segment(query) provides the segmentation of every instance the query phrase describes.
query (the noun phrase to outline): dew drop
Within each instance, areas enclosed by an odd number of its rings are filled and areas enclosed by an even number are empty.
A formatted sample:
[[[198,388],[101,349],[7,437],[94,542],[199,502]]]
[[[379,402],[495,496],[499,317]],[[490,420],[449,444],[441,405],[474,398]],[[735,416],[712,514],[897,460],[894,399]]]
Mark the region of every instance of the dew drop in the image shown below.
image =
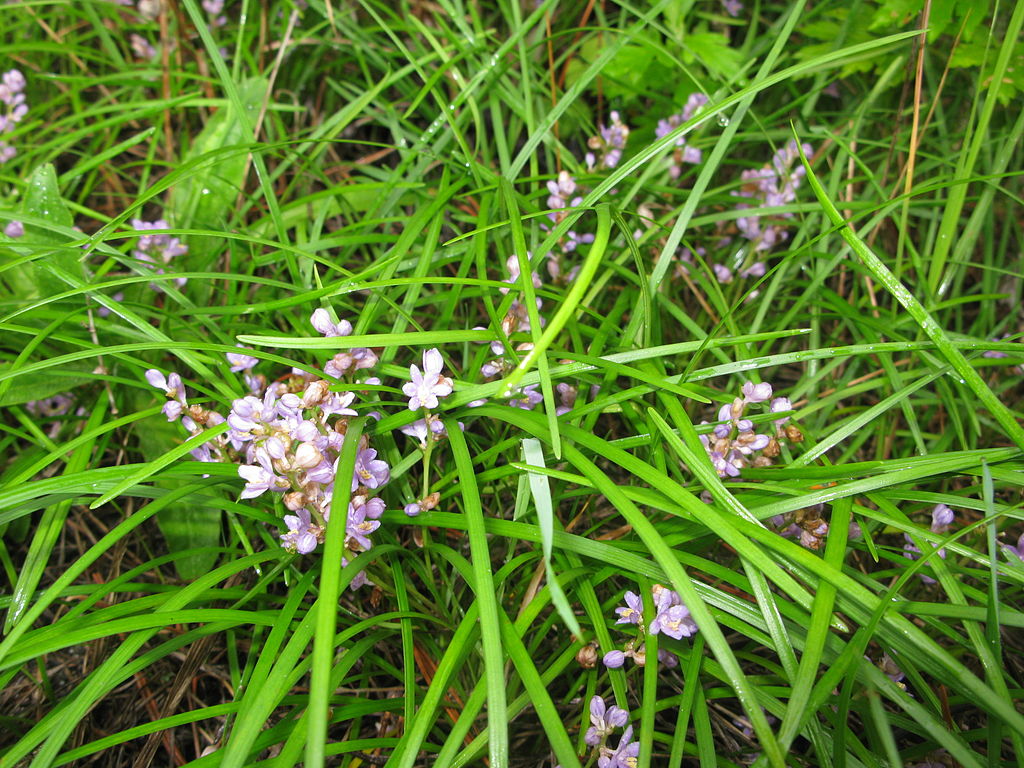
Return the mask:
[[[724,127],[728,126],[730,121],[728,117],[723,114],[719,114],[717,118],[718,125]]]

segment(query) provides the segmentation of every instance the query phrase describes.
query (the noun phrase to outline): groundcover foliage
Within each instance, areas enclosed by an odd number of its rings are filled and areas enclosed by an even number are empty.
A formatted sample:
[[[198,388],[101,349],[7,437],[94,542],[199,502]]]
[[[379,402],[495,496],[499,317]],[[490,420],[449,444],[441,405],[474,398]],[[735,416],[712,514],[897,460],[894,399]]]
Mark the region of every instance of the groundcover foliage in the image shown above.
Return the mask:
[[[0,766],[397,766],[1018,766],[1024,763],[1021,457],[1021,89],[1024,4],[909,0],[565,2],[274,2],[177,0],[14,2],[0,8],[0,446]]]

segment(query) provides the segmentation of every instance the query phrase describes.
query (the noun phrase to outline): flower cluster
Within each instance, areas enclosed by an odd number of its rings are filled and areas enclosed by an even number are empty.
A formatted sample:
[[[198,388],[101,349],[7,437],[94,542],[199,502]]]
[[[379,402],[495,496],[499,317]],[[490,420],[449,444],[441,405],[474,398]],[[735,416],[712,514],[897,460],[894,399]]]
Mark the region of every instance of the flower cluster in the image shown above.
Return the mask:
[[[633,739],[633,728],[628,724],[629,712],[615,705],[607,706],[603,698],[596,695],[591,698],[589,709],[591,725],[585,734],[584,741],[587,745],[595,748],[598,757],[597,764],[599,768],[635,768],[641,744]],[[616,729],[625,727],[618,744],[615,748],[607,746],[608,739]]]
[[[399,429],[402,433],[417,440],[419,449],[423,452],[423,497],[404,505],[404,511],[410,518],[436,507],[440,499],[440,493],[429,491],[430,456],[434,446],[448,435],[441,418],[429,411],[439,406],[439,399],[448,396],[453,390],[453,381],[442,374],[444,364],[439,349],[425,350],[422,357],[423,371],[415,365],[410,365],[410,381],[403,385],[403,392],[409,398],[408,409],[413,410],[423,410],[424,417]],[[460,421],[459,428],[464,427]]]
[[[588,140],[588,146],[591,151],[586,153],[584,159],[588,170],[592,171],[596,168],[612,170],[619,164],[630,130],[626,124],[621,121],[620,114],[616,111],[611,111],[610,116],[611,124],[608,128],[599,123],[599,133]]]
[[[175,257],[186,254],[188,250],[179,239],[168,234],[143,234],[138,240],[132,252],[133,257],[143,262],[156,265],[155,274],[165,274],[164,267],[169,265]],[[161,219],[154,222],[146,222],[139,219],[132,219],[132,226],[136,231],[145,232],[168,229],[169,225],[167,221]],[[173,280],[179,288],[186,284],[188,278],[180,277]],[[161,293],[163,288],[157,283],[152,283],[150,288]]]
[[[743,182],[737,195],[754,201],[754,204],[738,203],[737,209],[755,211],[759,208],[783,206],[796,200],[796,192],[806,171],[798,161],[800,154],[796,140],[792,140],[774,154],[771,163],[761,168],[744,171],[741,176]],[[740,232],[751,244],[751,251],[755,253],[769,250],[788,237],[787,225],[776,221],[766,223],[764,216],[753,212],[736,220],[736,225]],[[801,147],[806,157],[812,154],[812,147],[805,143]],[[775,214],[780,219],[793,219],[793,213]]]
[[[504,375],[517,363],[513,352],[527,352],[533,348],[532,342],[521,342],[510,351],[502,341],[496,340],[490,343],[490,350],[496,357],[481,365],[481,372],[485,379],[492,379]],[[527,306],[517,299],[511,303],[509,310],[501,322],[503,332],[507,337],[515,333],[529,333],[532,327]],[[537,390],[537,385],[528,385],[518,391],[514,397],[508,401],[508,405],[530,410],[544,398]],[[521,273],[517,256],[513,255],[507,259],[506,266],[510,274],[503,282],[513,286],[518,285]],[[534,287],[539,288],[542,284],[539,274],[532,272],[531,279]],[[483,405],[486,400],[480,400],[469,403],[472,407]],[[538,310],[544,305],[539,296],[536,300],[536,306]],[[507,294],[512,288],[500,288],[502,294]],[[539,318],[543,327],[544,318]]]
[[[700,439],[719,477],[726,478],[738,477],[743,469],[750,466],[760,467],[769,466],[772,458],[779,454],[779,439],[785,437],[795,443],[803,439],[796,427],[785,428],[789,415],[783,415],[774,421],[776,435],[758,434],[752,421],[743,416],[748,405],[770,402],[770,412],[774,414],[785,414],[793,409],[788,398],[782,397],[772,399],[772,384],[747,382],[742,386],[742,396],[719,408],[717,424],[710,435],[701,435]]]
[[[637,665],[642,666],[646,663],[646,652],[642,634],[649,630],[652,635],[662,634],[675,639],[694,636],[699,628],[678,593],[656,583],[652,588],[655,615],[649,622],[645,622],[642,598],[631,590],[624,594],[625,605],[616,608],[617,625],[635,625],[639,634],[638,639],[626,643],[623,650],[614,650],[604,654],[603,663],[610,668],[621,668],[627,658],[632,658]],[[678,660],[675,655],[663,649],[658,649],[658,661],[670,669],[678,665]]]
[[[45,433],[52,439],[56,438],[64,423],[62,417],[69,413],[74,402],[73,398],[66,394],[58,394],[50,397],[25,403],[25,408],[39,421],[50,420]],[[84,408],[79,408],[75,415],[85,415]]]
[[[255,498],[269,492],[280,495],[283,505],[292,513],[283,517],[288,530],[280,537],[283,548],[302,554],[310,553],[324,540],[337,482],[348,483],[351,494],[345,519],[345,551],[350,557],[373,546],[369,536],[379,527],[385,504],[378,491],[390,480],[390,469],[364,435],[359,441],[352,478],[337,478],[349,417],[357,414],[352,407],[356,393],[331,391],[331,381],[294,368],[291,374],[267,385],[264,378],[249,374],[258,359],[243,353],[226,353],[234,372],[244,372],[253,394],[234,400],[227,417],[188,402],[182,378],[176,373],[164,374],[154,369],[146,372],[147,381],[168,396],[163,412],[169,421],[179,421],[193,437],[226,422],[229,429],[191,451],[198,461],[238,462],[238,474],[245,482],[241,499]],[[351,350],[335,357],[325,365],[325,373],[335,379],[376,363],[376,356],[369,350]],[[313,326],[326,336],[342,336],[352,331],[348,322],[334,323],[325,310],[317,310],[311,319]],[[352,589],[368,583],[363,572],[352,581]]]
[[[940,503],[933,508],[930,529],[932,533],[941,535],[946,533],[954,521],[955,515],[952,509],[946,505]],[[905,542],[903,548],[905,557],[911,560],[916,560],[921,556],[921,551],[914,543],[910,535],[904,532]],[[930,585],[937,583],[936,580],[920,572],[919,577],[923,583]],[[940,549],[938,555],[944,559],[946,555],[945,549]]]
[[[788,514],[775,516],[771,519],[780,535],[799,538],[800,544],[809,549],[814,550],[820,549],[829,530],[829,524],[821,516],[824,509],[824,504],[818,504],[811,507],[797,510]],[[859,533],[859,526],[854,530],[855,523],[851,523],[851,537],[855,531]]]
[[[681,125],[691,119],[709,100],[707,96],[701,93],[692,93],[688,98],[683,108],[680,112],[660,120],[656,129],[656,137],[660,139],[665,137]],[[675,148],[670,162],[669,171],[670,175],[674,180],[682,174],[683,163],[698,164],[702,161],[702,154],[701,150],[688,144],[686,136],[679,136],[675,142]]]
[[[211,29],[227,25],[227,17],[223,14],[224,0],[202,0],[202,7],[210,17],[209,25]]]
[[[724,11],[730,16],[734,18],[738,17],[744,8],[743,3],[738,0],[720,0]]]
[[[595,235],[587,233],[580,233],[570,230],[558,243],[558,250],[547,254],[547,271],[555,282],[568,283],[574,279],[579,270],[579,266],[569,267],[566,261],[567,256],[575,252],[579,245],[592,243]],[[567,171],[562,170],[556,180],[547,181],[549,196],[546,202],[549,208],[555,209],[548,214],[548,218],[557,226],[568,214],[568,209],[578,206],[582,201],[582,197],[576,194],[577,185],[575,180]],[[513,281],[518,280],[518,265],[513,274]],[[542,230],[550,231],[550,226],[541,223]],[[535,284],[538,288],[540,284],[535,275]],[[510,271],[514,268],[509,264]]]
[[[15,68],[4,72],[0,79],[0,102],[3,106],[0,110],[0,136],[12,132],[16,124],[20,122],[27,113],[28,109],[24,92],[26,81],[21,72]],[[0,137],[0,166],[17,156],[17,150]]]

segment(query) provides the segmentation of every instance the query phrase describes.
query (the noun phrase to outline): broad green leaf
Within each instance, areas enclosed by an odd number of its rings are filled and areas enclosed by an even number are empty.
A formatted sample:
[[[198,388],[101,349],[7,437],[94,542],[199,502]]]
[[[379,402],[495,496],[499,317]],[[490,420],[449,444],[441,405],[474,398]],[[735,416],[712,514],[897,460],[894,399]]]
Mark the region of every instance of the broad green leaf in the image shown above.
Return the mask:
[[[37,371],[21,376],[16,375],[0,396],[0,407],[4,407],[48,398],[94,380],[92,373],[95,364],[84,360],[69,363],[57,370]],[[10,368],[10,364],[0,364],[0,373]]]
[[[166,208],[169,220],[176,227],[222,229],[230,220],[243,187],[250,149],[245,146],[248,121],[254,119],[266,95],[268,84],[265,78],[255,77],[243,82],[239,88],[242,106],[247,114],[240,114],[233,103],[229,102],[213,115],[191,145],[184,162],[195,168],[171,189]],[[189,268],[205,269],[223,245],[210,238],[190,238],[188,263]]]
[[[190,550],[205,550],[176,560],[175,564],[181,578],[191,581],[212,569],[218,555],[208,549],[220,545],[221,511],[215,507],[202,505],[193,498],[187,503],[178,504],[161,509],[156,516],[159,527],[165,538],[169,551],[175,553]],[[179,424],[167,422],[162,414],[144,421],[137,430],[141,450],[146,460],[153,461],[162,457],[172,448],[180,444],[185,436]],[[164,476],[157,479],[156,484],[170,491],[196,481],[188,478],[172,478]]]

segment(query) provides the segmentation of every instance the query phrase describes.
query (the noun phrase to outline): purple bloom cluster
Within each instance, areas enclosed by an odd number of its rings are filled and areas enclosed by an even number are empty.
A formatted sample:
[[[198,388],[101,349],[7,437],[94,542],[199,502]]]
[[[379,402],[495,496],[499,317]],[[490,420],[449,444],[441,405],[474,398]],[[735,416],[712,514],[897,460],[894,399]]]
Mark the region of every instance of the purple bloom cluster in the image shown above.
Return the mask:
[[[584,736],[584,742],[589,746],[594,747],[598,757],[597,764],[599,768],[635,768],[640,748],[639,742],[633,740],[633,727],[628,725],[629,715],[627,711],[615,705],[607,706],[603,698],[596,695],[591,698],[589,707],[591,724]],[[607,746],[608,740],[615,730],[626,726],[616,747]]]
[[[378,492],[390,480],[390,468],[363,435],[358,446],[354,470],[351,478],[336,478],[349,417],[357,414],[351,407],[356,397],[355,392],[332,392],[330,381],[294,368],[291,374],[266,386],[265,379],[247,373],[259,360],[243,353],[226,354],[234,372],[244,372],[253,394],[234,400],[227,417],[188,402],[183,381],[177,373],[164,374],[156,370],[146,371],[146,380],[169,398],[162,411],[169,421],[180,421],[192,436],[226,421],[230,430],[191,451],[198,461],[239,462],[238,473],[245,482],[241,499],[257,498],[268,492],[281,494],[283,504],[292,513],[283,517],[288,531],[280,536],[283,548],[302,554],[311,553],[324,538],[337,482],[347,483],[352,492],[345,523],[345,551],[352,556],[373,546],[369,536],[378,529],[385,505]],[[331,359],[324,368],[332,367],[334,379],[365,367],[377,357],[368,350],[349,350],[346,360]],[[325,310],[319,309],[310,320],[316,329],[328,336],[341,336],[351,332],[351,324],[332,322]],[[352,589],[368,583],[363,572],[352,581]]]
[[[798,537],[801,545],[812,550],[820,549],[829,531],[829,524],[821,516],[824,509],[824,504],[818,504],[808,508],[801,509],[784,515],[777,515],[772,518],[772,522],[776,527],[779,534],[786,537]],[[860,533],[859,526],[855,527],[857,523],[851,523],[850,530],[850,538],[859,537]]]
[[[590,746],[599,746],[616,728],[620,728],[628,724],[629,716],[627,711],[615,705],[608,707],[602,697],[595,695],[591,700],[589,709],[591,725],[584,737],[584,742]]]
[[[747,382],[742,386],[742,397],[735,398],[731,404],[722,405],[718,413],[719,424],[714,427],[711,436],[701,434],[700,438],[719,477],[738,477],[743,469],[749,466],[761,467],[770,465],[773,457],[778,455],[778,438],[790,416],[783,415],[773,422],[778,435],[758,434],[752,421],[743,416],[748,405],[769,402],[770,413],[785,414],[792,410],[791,401],[783,397],[772,399],[772,384]]]
[[[733,18],[737,18],[744,8],[743,3],[738,0],[722,0],[721,4],[726,13]]]
[[[64,394],[58,394],[50,397],[25,403],[26,410],[40,421],[49,420],[50,422],[46,430],[47,435],[52,439],[56,438],[64,423],[63,417],[69,413],[74,402],[71,396]],[[84,408],[80,408],[76,411],[76,415],[82,416],[86,415]]]
[[[758,169],[750,169],[741,174],[743,183],[737,195],[752,200],[754,204],[740,203],[735,207],[741,210],[750,209],[752,213],[736,220],[736,225],[740,232],[752,245],[751,250],[755,253],[769,250],[788,237],[787,226],[777,221],[767,223],[763,216],[754,212],[757,208],[781,206],[796,201],[796,191],[805,175],[805,168],[798,162],[799,154],[798,145],[793,139],[775,153],[770,164]],[[812,155],[812,146],[803,143],[802,148],[806,156]],[[781,219],[793,219],[793,213],[776,214]]]
[[[947,532],[955,519],[955,515],[952,509],[946,505],[940,503],[933,508],[930,532],[941,535]],[[917,560],[921,554],[921,550],[914,544],[910,534],[904,533],[905,542],[903,548],[905,557],[911,560]],[[923,583],[930,585],[937,583],[936,580],[920,572],[919,577]],[[939,549],[939,556],[944,559],[946,555],[945,549]]]
[[[27,113],[28,109],[24,92],[26,81],[21,72],[15,68],[4,72],[0,79],[0,102],[3,106],[0,110],[0,136],[12,132],[17,124],[22,120]],[[0,166],[17,156],[17,150],[0,137]]]
[[[701,93],[693,93],[688,98],[683,108],[680,112],[660,120],[656,129],[656,138],[663,138],[694,116],[698,110],[707,104],[709,100],[707,96]],[[674,151],[670,162],[669,171],[671,178],[676,179],[681,175],[683,168],[683,163],[698,164],[702,161],[702,154],[701,150],[688,144],[686,136],[681,136],[676,139]]]
[[[209,27],[214,28],[221,27],[227,25],[227,17],[223,14],[224,0],[202,0],[202,7],[210,17]]]
[[[509,352],[504,342],[496,340],[490,343],[490,351],[497,357],[484,363],[481,367],[481,373],[485,379],[492,379],[503,375],[515,365],[515,356]],[[532,326],[527,308],[519,299],[513,301],[507,314],[502,320],[502,330],[508,336],[517,333],[530,333]],[[537,390],[537,385],[528,385],[520,389],[507,403],[511,406],[529,410],[542,401],[543,397]],[[506,262],[510,275],[504,282],[514,286],[518,284],[521,274],[517,256],[513,255],[508,258]],[[532,342],[521,342],[514,347],[515,352],[527,352],[533,348]],[[543,283],[535,271],[531,276],[534,287],[539,288]],[[485,404],[487,400],[478,400],[468,404],[473,407]],[[536,298],[536,306],[539,311],[543,305],[542,299]],[[507,294],[511,288],[500,288],[502,294]],[[545,319],[541,318],[542,326]]]
[[[584,159],[588,170],[592,171],[596,168],[612,170],[619,164],[630,130],[628,126],[621,121],[619,112],[611,111],[610,116],[611,124],[608,128],[599,123],[599,134],[588,139],[588,146],[591,151],[586,153]]]
[[[139,60],[150,61],[156,59],[159,54],[158,50],[146,37],[134,32],[129,35],[129,40],[132,51]]]
[[[143,234],[138,240],[132,252],[133,257],[139,260],[156,266],[155,274],[165,274],[164,267],[169,265],[175,257],[186,254],[188,250],[179,239],[168,234]],[[145,232],[168,229],[170,225],[163,218],[153,222],[148,222],[138,219],[132,219],[132,226],[136,231]],[[179,277],[174,282],[179,288],[187,284],[187,278]],[[157,283],[152,283],[150,288],[161,293],[163,288]]]
[[[547,270],[553,281],[564,283],[571,282],[579,271],[579,265],[569,266],[566,260],[567,256],[576,251],[579,245],[592,243],[595,235],[587,233],[578,233],[571,230],[558,242],[558,251],[547,253]],[[579,205],[582,201],[582,196],[576,195],[577,183],[568,172],[563,170],[559,174],[556,180],[547,181],[549,195],[547,202],[548,208],[564,210],[555,210],[548,214],[548,218],[555,224],[560,223],[568,214],[568,209]],[[518,265],[513,273],[513,281],[518,279]],[[534,276],[535,287],[539,287],[540,281]],[[549,227],[545,224],[541,224],[541,228],[548,232]],[[509,264],[510,272],[514,268]]]
[[[650,623],[649,628],[652,635],[661,633],[676,639],[693,636],[698,630],[696,623],[692,618],[689,611],[677,593],[657,583],[652,589],[655,606],[655,617]]]
[[[25,232],[23,223],[18,220],[11,220],[4,226],[4,234],[11,239],[17,239],[23,236]]]
[[[633,728],[630,724],[625,729],[616,748],[603,746],[599,748],[600,753],[597,764],[599,768],[636,768],[640,747],[639,741],[633,741]]]
[[[655,615],[649,622],[645,622],[642,597],[631,591],[627,591],[624,596],[625,605],[616,608],[616,625],[635,625],[641,635],[649,630],[651,634],[663,634],[676,639],[693,636],[699,629],[677,592],[656,583],[652,588]],[[614,650],[604,654],[603,663],[607,668],[621,668],[627,658],[632,658],[637,665],[642,666],[646,663],[646,653],[644,643],[640,640],[627,642],[622,650]],[[670,669],[678,665],[677,657],[664,649],[658,649],[658,661]]]

